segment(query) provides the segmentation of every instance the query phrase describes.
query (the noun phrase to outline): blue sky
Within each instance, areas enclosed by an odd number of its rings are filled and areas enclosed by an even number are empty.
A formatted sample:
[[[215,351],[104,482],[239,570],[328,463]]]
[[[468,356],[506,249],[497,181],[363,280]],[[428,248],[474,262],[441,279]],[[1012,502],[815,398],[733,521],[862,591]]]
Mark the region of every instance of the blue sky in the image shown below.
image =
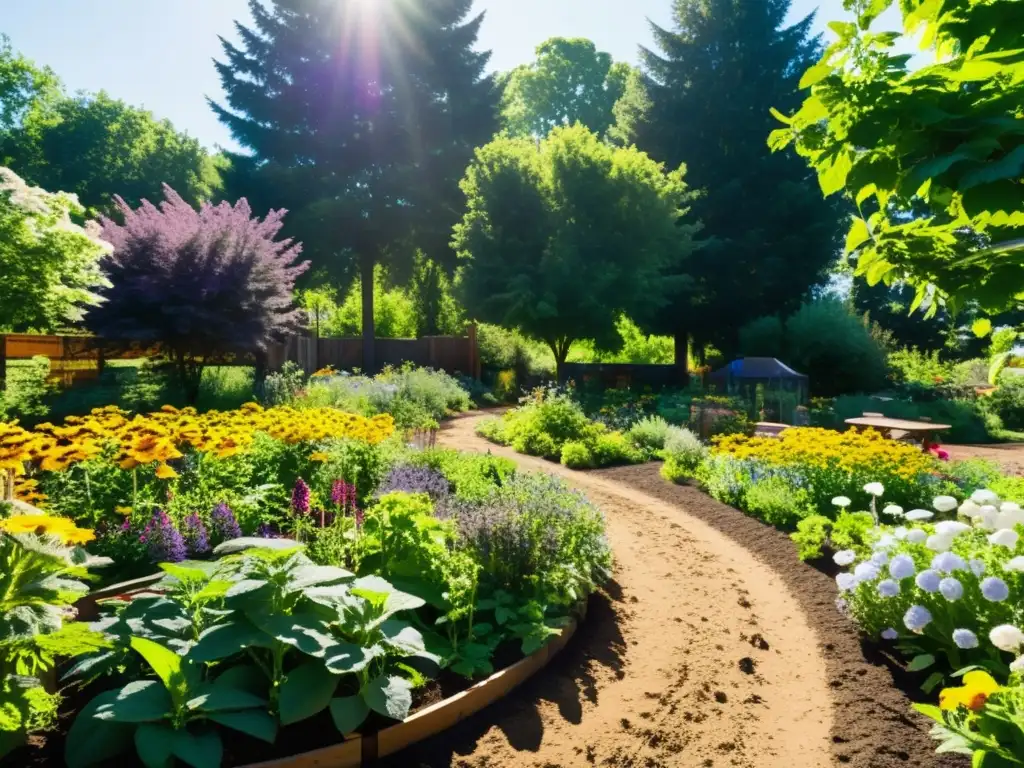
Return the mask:
[[[41,64],[49,64],[72,90],[105,90],[113,96],[146,107],[202,141],[206,146],[233,146],[229,134],[208,109],[204,96],[220,99],[222,93],[211,60],[220,56],[219,34],[234,40],[233,19],[248,20],[247,0],[2,0],[5,7],[0,18],[0,33],[9,35],[14,48]],[[651,42],[647,18],[664,26],[669,23],[671,0],[477,0],[476,8],[488,11],[481,35],[481,47],[493,50],[492,67],[503,70],[529,60],[536,45],[551,36],[588,36],[617,59],[636,63],[638,45]],[[840,0],[793,0],[794,19],[819,8],[817,26],[824,30],[828,21],[846,17]]]

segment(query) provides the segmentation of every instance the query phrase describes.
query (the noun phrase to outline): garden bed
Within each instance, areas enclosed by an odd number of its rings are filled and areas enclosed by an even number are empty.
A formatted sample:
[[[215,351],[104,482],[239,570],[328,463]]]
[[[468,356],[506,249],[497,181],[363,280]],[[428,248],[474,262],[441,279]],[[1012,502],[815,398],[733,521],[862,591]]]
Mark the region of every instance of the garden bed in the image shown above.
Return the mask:
[[[626,485],[679,507],[728,536],[774,570],[796,598],[819,640],[818,653],[825,659],[834,710],[833,754],[838,764],[879,768],[919,766],[923,768],[960,768],[970,762],[959,756],[935,754],[936,743],[929,737],[930,721],[912,713],[910,706],[913,699],[930,700],[917,689],[925,675],[906,674],[896,660],[886,656],[878,646],[861,641],[857,627],[836,610],[837,589],[828,565],[821,569],[799,562],[794,544],[787,535],[713,499],[693,486],[669,484],[659,476],[660,465],[652,464],[596,470],[587,474]]]

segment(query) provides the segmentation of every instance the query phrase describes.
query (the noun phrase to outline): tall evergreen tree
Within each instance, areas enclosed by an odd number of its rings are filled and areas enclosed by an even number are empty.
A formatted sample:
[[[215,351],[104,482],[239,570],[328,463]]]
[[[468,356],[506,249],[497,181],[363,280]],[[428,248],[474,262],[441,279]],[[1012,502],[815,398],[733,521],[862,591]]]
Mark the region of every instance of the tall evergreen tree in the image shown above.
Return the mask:
[[[473,0],[274,0],[268,4],[251,0],[252,27],[237,23],[241,46],[222,41],[227,60],[216,65],[227,94],[227,106],[212,104],[217,114],[249,153],[234,157],[235,171],[229,179],[229,191],[247,196],[257,210],[282,206],[292,211],[290,232],[302,240],[315,269],[341,276],[362,275],[364,368],[373,370],[373,265],[420,249],[436,262],[451,265],[454,261],[448,241],[464,206],[458,184],[475,147],[486,142],[495,131],[498,94],[492,78],[483,74],[490,54],[474,50],[483,14],[470,18]]]
[[[772,154],[764,139],[777,123],[769,110],[793,108],[801,103],[798,85],[801,73],[819,55],[819,39],[810,35],[812,16],[786,27],[790,0],[674,0],[674,29],[653,26],[658,52],[642,49],[647,99],[636,99],[637,109],[619,108],[619,130],[632,134],[641,149],[673,168],[685,162],[688,182],[704,194],[693,203],[693,216],[702,223],[703,246],[684,266],[692,281],[662,312],[650,330],[677,336],[677,360],[682,362],[690,334],[699,343],[712,342],[728,353],[735,350],[738,329],[752,318],[794,310],[837,258],[842,214],[835,204],[823,202],[816,180],[796,153]]]

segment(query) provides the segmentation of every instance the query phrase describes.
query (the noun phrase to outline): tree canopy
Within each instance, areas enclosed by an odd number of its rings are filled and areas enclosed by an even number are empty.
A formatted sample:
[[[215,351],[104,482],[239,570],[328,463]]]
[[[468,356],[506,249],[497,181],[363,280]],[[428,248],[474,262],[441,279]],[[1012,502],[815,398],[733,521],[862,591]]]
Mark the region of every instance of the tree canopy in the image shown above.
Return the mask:
[[[673,279],[663,279],[662,272],[688,255],[692,227],[681,223],[687,196],[682,170],[669,172],[638,150],[612,147],[580,125],[556,129],[539,143],[523,138],[500,137],[478,150],[462,184],[468,201],[468,212],[455,230],[455,245],[463,262],[459,287],[469,317],[518,329],[528,336],[548,344],[560,368],[575,340],[591,339],[609,347],[618,341],[616,322],[622,313],[641,317],[660,305],[663,293],[674,286]]]
[[[101,302],[97,291],[108,284],[99,266],[100,259],[111,246],[99,238],[98,228],[93,225],[83,228],[72,223],[72,216],[80,216],[84,211],[72,194],[52,193],[28,185],[10,169],[0,167],[0,329],[54,331],[81,320],[84,309]]]
[[[463,208],[457,184],[476,147],[486,142],[495,131],[498,91],[485,70],[490,54],[474,50],[482,16],[471,17],[472,0],[438,0],[428,3],[394,0],[371,3],[342,0],[276,0],[268,4],[250,0],[252,26],[236,24],[242,45],[223,44],[226,59],[216,65],[227,94],[227,105],[212,106],[248,154],[234,157],[237,171],[231,179],[232,190],[246,194],[257,209],[283,205],[293,212],[289,231],[300,236],[315,267],[335,275],[362,274],[364,367],[373,370],[373,268],[376,263],[414,254],[418,248],[439,264],[453,264],[449,235]]]
[[[0,141],[4,139],[4,134],[19,125],[26,112],[33,104],[53,99],[60,95],[62,86],[58,77],[51,69],[39,67],[22,55],[13,50],[7,37],[0,34]]]
[[[135,210],[119,197],[117,203],[123,225],[104,217],[102,235],[114,248],[102,265],[112,284],[100,292],[105,301],[86,315],[87,327],[96,335],[113,340],[158,343],[175,366],[189,401],[195,403],[205,361],[220,354],[263,352],[269,344],[302,327],[303,313],[293,305],[294,280],[309,266],[307,262],[296,263],[302,247],[289,240],[277,240],[285,211],[273,211],[263,220],[254,217],[244,198],[233,206],[225,202],[215,206],[204,203],[197,211],[169,187],[165,187],[165,199],[158,207],[146,201]]]
[[[673,29],[654,28],[656,50],[643,50],[646,98],[635,98],[620,110],[622,129],[634,137],[639,147],[671,168],[686,163],[688,184],[702,193],[693,203],[693,217],[701,223],[702,246],[685,265],[691,279],[649,327],[654,332],[682,336],[692,333],[698,342],[713,342],[727,352],[735,350],[737,328],[757,316],[794,311],[837,259],[840,216],[834,203],[823,201],[810,173],[797,155],[771,154],[762,138],[773,126],[771,107],[799,104],[798,74],[817,55],[817,40],[810,35],[811,17],[786,27],[790,0],[679,0],[674,4]]]
[[[974,301],[990,312],[1021,305],[1024,294],[1024,101],[1024,4],[1011,0],[902,0],[903,32],[875,31],[875,21],[895,0],[845,0],[844,6],[855,13],[852,21],[833,22],[830,26],[839,37],[803,75],[800,85],[810,91],[798,112],[780,106],[777,117],[786,125],[771,133],[770,145],[778,151],[793,143],[817,173],[824,195],[842,194],[857,210],[850,223],[845,250],[855,258],[857,272],[871,283],[907,280],[916,286],[914,309],[924,304],[936,313],[940,300],[954,313]],[[909,54],[897,52],[918,34],[935,62],[911,71]]]
[[[590,39],[555,37],[537,46],[535,61],[514,68],[500,78],[503,89],[501,108],[502,127],[514,136],[544,137],[555,127],[580,123],[599,135],[605,136],[616,121],[614,111],[616,103],[624,96],[635,75],[633,68],[623,62],[614,62],[610,54],[599,51]]]

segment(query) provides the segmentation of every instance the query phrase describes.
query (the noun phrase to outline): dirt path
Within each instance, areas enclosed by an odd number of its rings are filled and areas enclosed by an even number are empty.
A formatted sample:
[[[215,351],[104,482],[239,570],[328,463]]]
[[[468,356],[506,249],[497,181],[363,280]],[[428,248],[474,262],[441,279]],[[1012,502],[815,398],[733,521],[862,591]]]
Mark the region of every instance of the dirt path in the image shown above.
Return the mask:
[[[957,460],[972,458],[981,458],[997,462],[1003,467],[1005,473],[1016,476],[1024,476],[1024,443],[1007,443],[1005,444],[971,445],[946,445],[942,446],[949,451],[951,459]]]
[[[833,716],[825,664],[817,649],[817,639],[793,596],[772,570],[718,531],[675,506],[614,481],[575,472],[490,445],[474,435],[475,417],[452,421],[441,435],[443,445],[464,450],[490,450],[516,459],[523,467],[561,474],[603,509],[608,521],[608,536],[616,558],[615,581],[604,596],[594,596],[589,617],[561,659],[509,698],[442,737],[400,756],[395,765],[522,766],[684,766],[815,767],[832,765]]]

